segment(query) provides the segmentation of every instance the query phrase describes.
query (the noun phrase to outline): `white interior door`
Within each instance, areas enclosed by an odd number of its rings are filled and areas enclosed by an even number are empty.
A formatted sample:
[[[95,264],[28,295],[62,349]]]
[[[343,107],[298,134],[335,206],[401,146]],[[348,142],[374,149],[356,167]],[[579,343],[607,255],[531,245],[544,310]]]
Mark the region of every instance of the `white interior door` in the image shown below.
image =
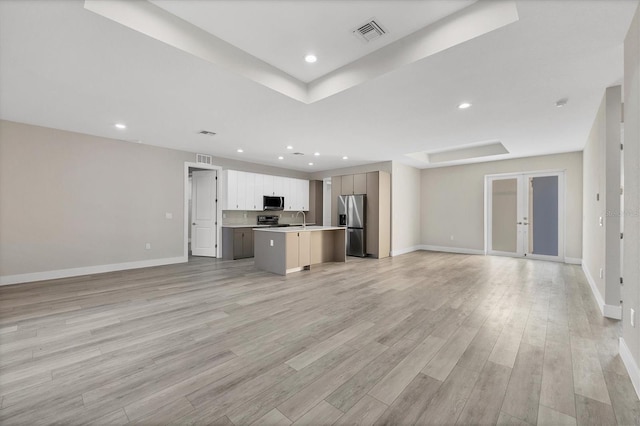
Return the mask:
[[[564,261],[564,175],[561,171],[552,173],[534,173],[492,176],[487,177],[487,254],[517,257],[528,257],[549,260]]]
[[[216,257],[217,247],[217,187],[216,183],[217,171],[213,170],[205,171],[192,171],[192,218],[191,247],[192,255],[199,256]]]

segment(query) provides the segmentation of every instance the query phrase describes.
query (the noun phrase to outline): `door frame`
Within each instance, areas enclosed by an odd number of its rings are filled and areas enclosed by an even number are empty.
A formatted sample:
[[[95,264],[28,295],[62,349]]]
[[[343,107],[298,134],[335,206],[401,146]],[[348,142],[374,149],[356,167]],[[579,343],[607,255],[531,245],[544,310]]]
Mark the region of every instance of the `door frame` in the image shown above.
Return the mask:
[[[484,255],[495,255],[520,258],[526,258],[559,262],[565,262],[566,242],[566,188],[565,181],[566,169],[550,169],[552,170],[533,171],[515,172],[485,175],[484,184],[484,190],[485,194],[484,199]],[[491,182],[496,179],[502,179],[517,178],[521,176],[527,179],[534,177],[558,176],[558,256],[537,255],[530,253],[523,255],[515,253],[495,251],[491,250],[492,222],[491,210],[492,202]]]
[[[188,195],[189,189],[189,169],[191,168],[196,169],[217,171],[216,196],[219,201],[221,198],[221,192],[222,167],[198,163],[192,162],[184,162],[184,184],[183,197],[184,201],[183,206],[183,238],[184,242],[183,249],[183,256],[188,262],[188,243],[190,222],[189,213],[189,199]],[[221,235],[222,211],[220,202],[218,202],[216,208],[216,245],[217,245],[215,258],[221,258]]]

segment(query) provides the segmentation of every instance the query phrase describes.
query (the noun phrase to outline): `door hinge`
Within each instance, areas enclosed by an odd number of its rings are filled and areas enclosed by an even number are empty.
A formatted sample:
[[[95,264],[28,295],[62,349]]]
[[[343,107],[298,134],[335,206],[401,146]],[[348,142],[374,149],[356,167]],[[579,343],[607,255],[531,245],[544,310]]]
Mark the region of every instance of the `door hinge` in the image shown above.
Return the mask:
[[[620,150],[623,150],[624,144],[621,143],[620,146]]]
[[[623,239],[623,233],[620,233],[620,239]]]
[[[218,246],[218,244],[215,244],[215,248],[219,247]]]
[[[215,199],[215,202],[218,203],[218,199]]]
[[[624,192],[623,187],[621,187],[620,190],[620,195],[623,195],[624,194],[623,190]]]
[[[620,284],[623,284],[623,277],[620,277]]]
[[[216,225],[219,223],[216,221],[215,224]]]

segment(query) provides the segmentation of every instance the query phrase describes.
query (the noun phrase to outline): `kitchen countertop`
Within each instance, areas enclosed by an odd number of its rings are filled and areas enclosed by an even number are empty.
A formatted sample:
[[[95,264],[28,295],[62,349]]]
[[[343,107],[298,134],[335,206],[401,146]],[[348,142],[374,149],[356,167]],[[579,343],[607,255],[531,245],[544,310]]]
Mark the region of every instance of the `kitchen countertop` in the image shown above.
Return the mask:
[[[267,228],[275,226],[273,225],[266,225],[246,224],[232,224],[228,225],[222,225],[223,228]],[[288,227],[302,227],[302,224],[292,224]],[[307,228],[308,227],[315,224],[307,224]],[[280,228],[287,228],[287,226],[284,226]]]
[[[254,225],[248,224],[236,224],[232,225],[222,225],[223,228],[256,228],[260,227],[261,228],[265,227],[265,228],[270,226],[272,225],[260,225],[252,224]]]
[[[265,232],[269,232],[286,233],[290,232],[311,231],[319,231],[342,230],[346,230],[346,227],[322,226],[309,226],[309,225],[305,227],[301,226],[295,226],[272,228],[260,229],[256,229],[256,231]]]

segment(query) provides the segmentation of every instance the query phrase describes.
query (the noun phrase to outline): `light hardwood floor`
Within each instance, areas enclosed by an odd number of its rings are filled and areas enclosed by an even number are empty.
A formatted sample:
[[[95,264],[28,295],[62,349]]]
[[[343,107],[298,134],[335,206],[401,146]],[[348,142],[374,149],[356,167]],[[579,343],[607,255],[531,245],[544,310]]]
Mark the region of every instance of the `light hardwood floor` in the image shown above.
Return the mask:
[[[485,424],[562,424],[631,425],[640,422],[640,405],[618,353],[619,323],[601,317],[580,267],[539,261],[426,252],[417,252],[383,260],[350,258],[346,264],[330,264],[284,277],[255,270],[251,259],[235,261],[197,259],[185,264],[4,287],[0,289],[0,424],[216,424],[220,425]]]

